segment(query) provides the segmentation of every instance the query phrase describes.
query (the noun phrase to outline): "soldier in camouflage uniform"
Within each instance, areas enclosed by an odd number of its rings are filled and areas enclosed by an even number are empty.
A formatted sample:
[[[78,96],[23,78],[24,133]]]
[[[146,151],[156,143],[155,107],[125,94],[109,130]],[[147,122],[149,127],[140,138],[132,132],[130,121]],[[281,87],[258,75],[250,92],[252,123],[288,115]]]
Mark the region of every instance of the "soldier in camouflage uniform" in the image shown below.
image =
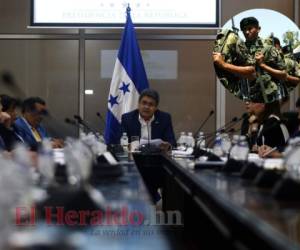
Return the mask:
[[[215,42],[213,52],[214,50],[213,56],[215,69],[216,73],[224,87],[236,96],[244,101],[261,102],[272,102],[272,100],[265,99],[263,95],[265,91],[261,86],[265,86],[271,83],[271,76],[265,72],[261,72],[257,81],[256,77],[256,73],[254,69],[256,62],[254,56],[249,53],[245,44],[234,31],[224,29],[218,33]]]
[[[293,55],[291,46],[287,45],[282,49],[280,42],[280,40],[276,37],[272,37],[272,36],[266,39],[265,38],[265,43],[270,44],[268,45],[272,44],[279,52],[281,56],[284,61],[286,67],[287,77],[285,84],[288,92],[292,91],[300,82],[300,68],[298,63]]]
[[[296,87],[297,87],[300,82],[300,66],[295,59],[292,53],[286,53],[288,54],[284,54],[284,62],[285,60],[287,75],[288,73],[287,80],[286,84],[287,86],[289,91],[291,91]]]
[[[213,57],[215,69],[217,75],[223,86],[236,96],[242,99],[248,99],[248,85],[249,79],[255,79],[255,71],[254,67],[256,62],[254,58],[250,56],[244,43],[239,37],[236,33],[230,30],[225,29],[218,32],[217,37],[215,41],[213,52]]]
[[[248,53],[256,59],[256,68],[257,76],[256,81],[250,82],[250,98],[256,102],[260,102],[271,103],[275,101],[283,98],[286,94],[284,90],[285,89],[284,82],[286,79],[287,75],[285,71],[285,64],[283,59],[277,49],[273,46],[263,42],[263,41],[258,35],[260,30],[259,23],[257,19],[253,17],[248,17],[241,20],[240,27],[246,39],[245,45],[248,49]]]

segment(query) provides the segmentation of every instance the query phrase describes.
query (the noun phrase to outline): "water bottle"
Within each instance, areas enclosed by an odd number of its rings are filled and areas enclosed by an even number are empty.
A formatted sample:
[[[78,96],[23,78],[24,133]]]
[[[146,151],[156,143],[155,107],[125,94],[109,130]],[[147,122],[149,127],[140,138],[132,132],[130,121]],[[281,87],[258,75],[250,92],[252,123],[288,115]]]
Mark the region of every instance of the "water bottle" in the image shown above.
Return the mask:
[[[246,137],[247,136],[241,136],[239,137],[238,148],[237,159],[241,161],[246,161],[248,158],[249,148],[248,143]]]
[[[237,160],[238,156],[238,149],[239,135],[234,135],[232,140],[232,144],[231,148],[229,152],[229,158]]]
[[[185,147],[185,143],[186,137],[185,132],[181,132],[179,137],[177,141],[177,145],[179,149]]]
[[[222,149],[225,155],[228,155],[231,147],[231,141],[228,134],[227,133],[223,133],[221,136],[222,144],[221,142],[222,148]]]
[[[217,156],[221,157],[223,156],[222,143],[222,139],[219,133],[217,133],[215,140],[213,149],[213,153]]]
[[[124,152],[128,152],[128,137],[126,132],[123,132],[123,134],[120,140],[120,143],[124,151]]]
[[[286,167],[288,176],[297,181],[300,181],[300,138],[295,138],[292,142],[290,146],[290,148],[286,155],[286,158],[284,164]]]
[[[205,136],[204,137],[204,132],[199,132],[197,140],[197,147],[200,149],[205,149],[206,145]]]
[[[282,153],[285,159],[286,158],[287,158],[292,151],[295,147],[300,139],[300,138],[296,137],[297,138],[293,138],[289,139],[288,144],[285,148],[284,152]]]
[[[54,179],[55,173],[54,159],[52,146],[51,145],[51,141],[48,139],[44,139],[42,143],[42,147],[41,148],[40,153],[38,156],[38,168],[40,172],[42,181],[42,184],[46,187],[52,183]]]
[[[188,134],[186,138],[186,143],[187,147],[189,147],[194,148],[195,144],[195,140],[193,136],[193,133],[192,132],[188,132]]]

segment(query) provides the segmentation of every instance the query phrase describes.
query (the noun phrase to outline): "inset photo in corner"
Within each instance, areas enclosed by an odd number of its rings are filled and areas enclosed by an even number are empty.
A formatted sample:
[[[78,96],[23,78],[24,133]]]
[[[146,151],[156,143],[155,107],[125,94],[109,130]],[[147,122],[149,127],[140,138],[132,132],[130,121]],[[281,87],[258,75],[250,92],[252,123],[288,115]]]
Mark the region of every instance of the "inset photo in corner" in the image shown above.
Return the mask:
[[[224,87],[237,97],[245,101],[265,103],[271,103],[275,101],[282,101],[288,98],[290,93],[300,82],[300,51],[299,28],[294,22],[284,15],[278,12],[267,9],[252,9],[240,13],[227,21],[220,31],[218,31],[213,50],[213,60],[216,74]]]

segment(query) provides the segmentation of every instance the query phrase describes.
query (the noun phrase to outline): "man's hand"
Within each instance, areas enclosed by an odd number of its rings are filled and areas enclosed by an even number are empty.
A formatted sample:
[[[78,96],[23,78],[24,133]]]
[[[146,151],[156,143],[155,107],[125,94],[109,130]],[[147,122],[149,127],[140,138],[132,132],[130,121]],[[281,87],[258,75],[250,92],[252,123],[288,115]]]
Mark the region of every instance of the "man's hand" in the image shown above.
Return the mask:
[[[213,52],[213,59],[214,63],[220,66],[222,66],[224,63],[224,59],[221,53],[215,52]]]
[[[53,138],[51,141],[52,148],[63,148],[64,146],[64,141],[61,139],[59,139]]]
[[[261,158],[281,158],[282,156],[282,155],[279,151],[274,149],[274,148],[271,147],[266,145],[263,145],[258,148],[258,153]]]
[[[259,148],[257,144],[256,144],[252,146],[251,151],[251,152],[256,153],[258,153],[258,150]]]
[[[11,125],[11,117],[8,113],[4,112],[0,112],[0,123],[1,123],[7,128],[9,128]]]
[[[163,152],[167,152],[171,150],[171,148],[172,148],[170,143],[168,142],[163,141],[159,146],[159,147]]]
[[[259,52],[255,54],[256,63],[259,65],[261,65],[264,61],[264,57],[263,53]]]
[[[268,73],[273,77],[279,80],[287,81],[286,80],[288,75],[285,70],[282,70],[276,69],[267,65],[264,61],[264,55],[260,52],[255,55],[256,62],[259,67]]]

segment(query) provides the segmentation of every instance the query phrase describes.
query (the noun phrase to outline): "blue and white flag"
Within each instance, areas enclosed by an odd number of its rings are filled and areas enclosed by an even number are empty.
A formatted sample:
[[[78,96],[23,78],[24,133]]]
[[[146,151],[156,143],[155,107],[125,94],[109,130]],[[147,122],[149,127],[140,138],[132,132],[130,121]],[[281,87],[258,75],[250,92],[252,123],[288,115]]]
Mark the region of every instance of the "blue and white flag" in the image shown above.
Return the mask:
[[[130,9],[128,6],[127,11],[127,19],[124,30],[121,43],[116,61],[112,78],[108,100],[108,110],[106,118],[105,138],[106,144],[118,144],[121,136],[121,118],[123,114],[131,111],[137,108],[138,100],[141,91],[149,87],[148,81],[143,63],[134,28],[130,15]]]

